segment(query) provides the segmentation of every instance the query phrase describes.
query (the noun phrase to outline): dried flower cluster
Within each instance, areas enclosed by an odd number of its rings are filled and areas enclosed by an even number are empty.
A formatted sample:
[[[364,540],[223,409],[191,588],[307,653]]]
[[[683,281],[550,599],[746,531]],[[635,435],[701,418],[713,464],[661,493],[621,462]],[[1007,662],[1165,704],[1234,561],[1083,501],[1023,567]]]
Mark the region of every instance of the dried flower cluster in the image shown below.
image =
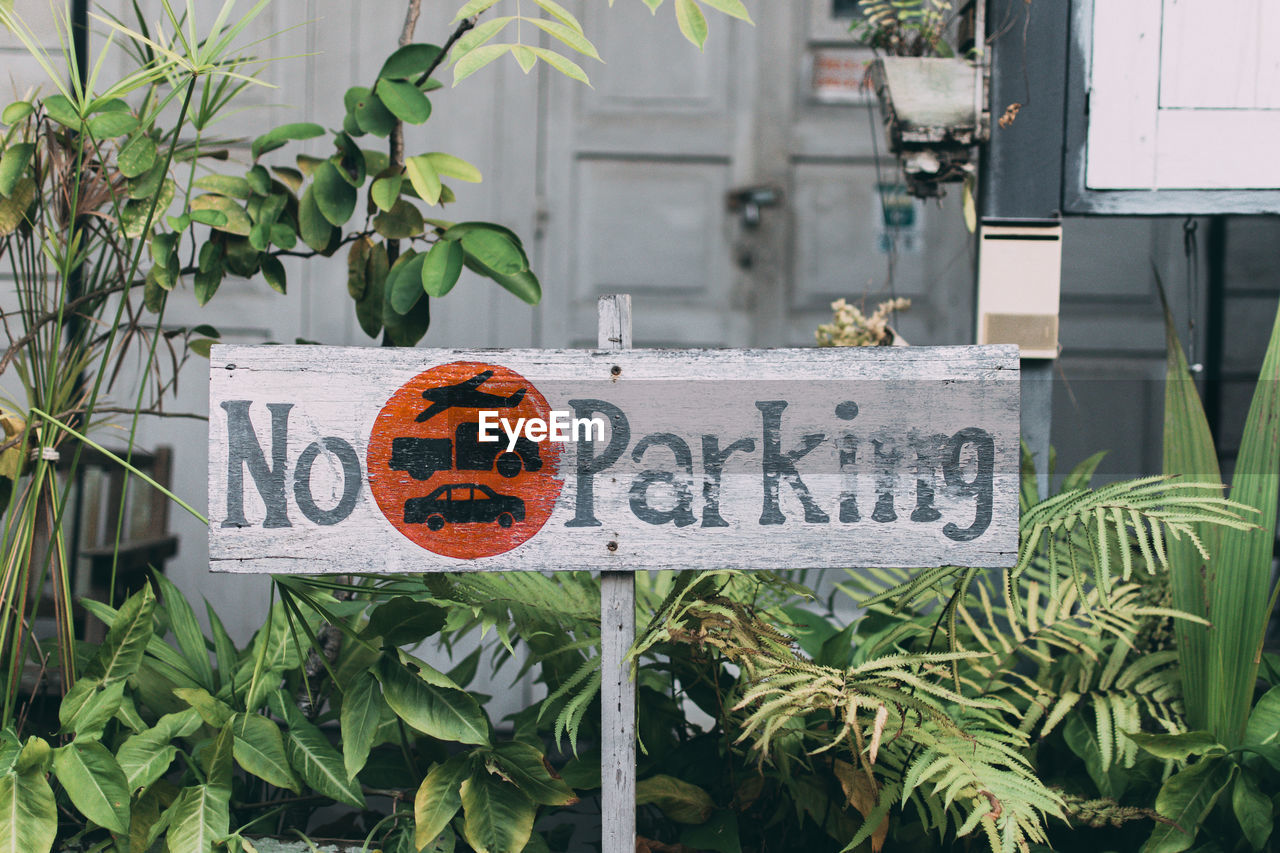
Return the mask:
[[[844,298],[832,302],[833,322],[819,326],[816,332],[817,346],[886,346],[894,344],[897,336],[888,323],[893,312],[905,310],[911,306],[911,299],[897,298],[881,302],[870,317],[865,316],[858,306],[848,304]]]

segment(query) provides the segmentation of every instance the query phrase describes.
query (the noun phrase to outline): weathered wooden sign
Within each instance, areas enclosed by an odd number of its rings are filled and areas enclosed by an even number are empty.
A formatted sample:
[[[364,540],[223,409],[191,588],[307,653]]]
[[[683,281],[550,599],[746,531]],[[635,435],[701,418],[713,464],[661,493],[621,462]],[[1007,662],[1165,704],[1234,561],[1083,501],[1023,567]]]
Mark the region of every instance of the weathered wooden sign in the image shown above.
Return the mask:
[[[596,569],[1011,565],[1017,549],[1019,372],[1016,347],[864,348],[781,350],[443,350],[222,345],[212,348],[210,419],[210,559],[215,571],[301,573]]]

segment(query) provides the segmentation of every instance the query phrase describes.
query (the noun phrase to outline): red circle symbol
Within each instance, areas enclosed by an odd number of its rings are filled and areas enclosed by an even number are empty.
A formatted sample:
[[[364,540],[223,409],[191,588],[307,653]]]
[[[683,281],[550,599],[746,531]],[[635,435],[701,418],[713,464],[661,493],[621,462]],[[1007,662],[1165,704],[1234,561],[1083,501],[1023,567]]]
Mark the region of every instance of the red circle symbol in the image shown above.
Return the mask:
[[[551,441],[532,442],[521,433],[513,446],[501,425],[487,430],[498,441],[480,441],[480,411],[494,412],[493,424],[504,418],[513,430],[519,419],[551,421],[551,408],[541,393],[522,376],[502,366],[475,362],[456,362],[431,368],[410,380],[392,395],[375,420],[366,460],[371,491],[381,511],[398,531],[420,546],[440,555],[463,559],[492,556],[512,550],[536,534],[549,519],[564,482],[558,477],[561,445]]]

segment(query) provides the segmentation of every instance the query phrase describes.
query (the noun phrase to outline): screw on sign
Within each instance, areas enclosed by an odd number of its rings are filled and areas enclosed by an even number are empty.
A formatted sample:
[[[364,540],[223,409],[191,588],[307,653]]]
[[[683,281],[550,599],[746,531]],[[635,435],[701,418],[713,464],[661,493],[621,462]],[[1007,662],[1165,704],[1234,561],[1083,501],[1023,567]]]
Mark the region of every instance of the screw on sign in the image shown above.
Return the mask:
[[[551,419],[551,408],[541,393],[520,375],[502,366],[475,362],[455,362],[428,369],[399,388],[384,405],[376,419],[368,447],[366,462],[370,489],[382,513],[401,534],[427,550],[449,557],[471,559],[506,553],[535,535],[549,519],[564,482],[558,477],[561,446],[550,442],[539,444],[520,436],[511,448],[506,441],[480,441],[479,412],[498,410],[508,419]]]

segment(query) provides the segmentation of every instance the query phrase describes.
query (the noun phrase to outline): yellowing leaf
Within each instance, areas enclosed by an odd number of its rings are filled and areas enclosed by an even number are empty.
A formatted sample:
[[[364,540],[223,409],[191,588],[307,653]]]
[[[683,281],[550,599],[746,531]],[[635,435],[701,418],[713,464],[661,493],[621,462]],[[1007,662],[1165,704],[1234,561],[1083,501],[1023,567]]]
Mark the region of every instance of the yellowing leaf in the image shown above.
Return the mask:
[[[530,48],[539,58],[566,76],[590,86],[589,79],[581,67],[566,57],[545,48]]]
[[[406,171],[415,190],[419,196],[430,205],[436,205],[440,199],[441,189],[440,177],[428,154],[408,158],[406,162]]]
[[[679,27],[681,31],[689,41],[698,46],[701,51],[704,47],[708,33],[705,17],[695,0],[676,0],[676,14]]]
[[[455,156],[440,152],[434,152],[424,155],[438,174],[467,182],[478,183],[483,179],[479,170],[472,164]]]
[[[454,68],[454,86],[511,50],[514,45],[506,44],[483,45],[466,53],[456,60]],[[538,49],[534,49],[536,54]]]

